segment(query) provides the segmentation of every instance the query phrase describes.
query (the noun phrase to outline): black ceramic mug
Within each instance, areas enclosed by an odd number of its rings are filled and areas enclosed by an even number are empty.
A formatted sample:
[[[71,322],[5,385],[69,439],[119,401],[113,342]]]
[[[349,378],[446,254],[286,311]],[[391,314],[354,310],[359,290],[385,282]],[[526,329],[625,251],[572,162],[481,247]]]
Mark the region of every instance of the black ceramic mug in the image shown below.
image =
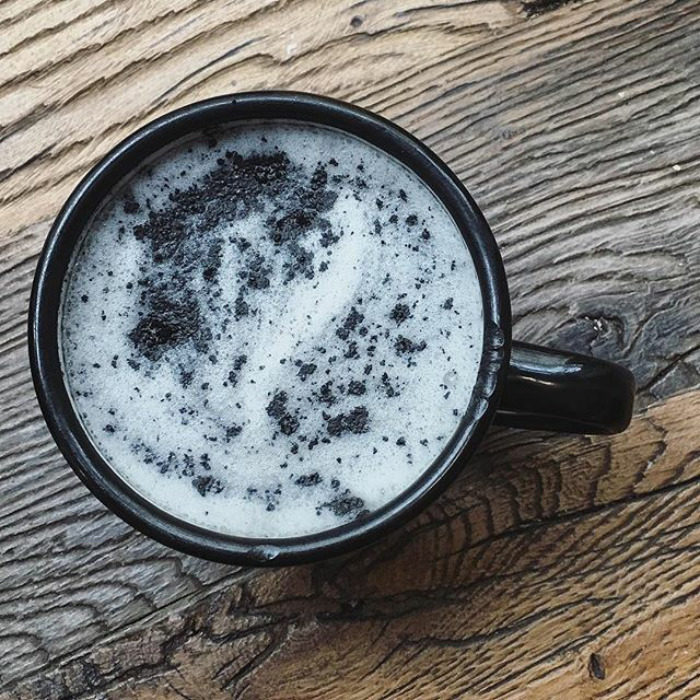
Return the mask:
[[[365,544],[408,520],[437,497],[462,469],[491,423],[526,428],[582,433],[616,433],[630,423],[635,383],[630,371],[607,361],[511,341],[510,301],[503,264],[488,224],[468,192],[446,165],[421,142],[387,120],[355,106],[309,94],[277,92],[259,92],[218,97],[184,107],[150,123],[119,144],[77,186],[54,223],[38,263],[30,305],[29,344],[32,373],[39,401],[49,429],[69,464],[88,487],[106,505],[138,530],[176,549],[216,561],[248,565],[294,564],[341,554]],[[94,446],[73,407],[61,369],[59,327],[62,286],[80,235],[93,213],[113,187],[151,155],[189,133],[219,125],[244,121],[274,119],[334,127],[366,141],[397,159],[420,177],[445,206],[463,235],[477,271],[483,299],[483,346],[476,388],[455,433],[433,464],[403,494],[365,518],[313,535],[282,539],[248,539],[216,533],[180,520],[145,500],[113,471]]]

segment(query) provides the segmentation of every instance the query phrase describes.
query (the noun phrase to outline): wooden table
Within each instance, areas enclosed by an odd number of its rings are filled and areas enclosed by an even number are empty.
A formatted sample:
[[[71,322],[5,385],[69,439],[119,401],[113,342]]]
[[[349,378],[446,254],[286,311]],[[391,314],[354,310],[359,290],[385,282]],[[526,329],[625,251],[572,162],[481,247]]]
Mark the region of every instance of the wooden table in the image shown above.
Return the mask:
[[[697,0],[607,0],[565,3],[561,0],[388,1],[90,0],[2,0],[0,17],[0,695],[10,698],[468,698],[692,698],[700,695],[700,7]],[[634,370],[639,386],[636,417],[627,433],[610,438],[573,437],[494,429],[462,478],[424,515],[374,548],[342,560],[287,570],[238,570],[177,554],[132,531],[87,492],[61,458],[44,425],[32,389],[26,350],[26,312],[34,265],[52,219],[82,174],[130,131],[175,106],[218,93],[270,87],[315,91],[349,100],[387,115],[422,138],[457,171],[485,211],[503,251],[512,290],[516,337],[621,360]]]

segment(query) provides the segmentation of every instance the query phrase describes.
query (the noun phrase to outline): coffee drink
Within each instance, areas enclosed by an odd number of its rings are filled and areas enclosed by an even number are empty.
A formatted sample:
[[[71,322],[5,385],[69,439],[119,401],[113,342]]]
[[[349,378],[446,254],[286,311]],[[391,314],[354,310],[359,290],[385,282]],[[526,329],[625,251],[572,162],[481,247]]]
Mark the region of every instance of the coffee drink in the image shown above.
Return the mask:
[[[431,466],[450,440],[469,405],[481,359],[483,326],[481,292],[472,258],[452,218],[430,189],[406,167],[371,144],[334,129],[301,123],[272,121],[241,124],[190,136],[155,155],[110,194],[85,228],[64,285],[60,330],[64,378],[76,410],[99,453],[122,479],[154,506],[207,529],[236,536],[277,539],[311,534],[363,518],[402,493]]]

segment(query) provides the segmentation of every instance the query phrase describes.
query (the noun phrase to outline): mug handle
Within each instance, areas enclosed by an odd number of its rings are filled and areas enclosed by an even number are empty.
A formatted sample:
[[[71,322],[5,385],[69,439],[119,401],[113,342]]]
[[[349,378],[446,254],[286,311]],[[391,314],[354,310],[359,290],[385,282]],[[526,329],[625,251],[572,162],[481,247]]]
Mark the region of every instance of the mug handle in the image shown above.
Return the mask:
[[[632,413],[635,388],[634,377],[630,371],[615,363],[579,354],[559,351],[514,341],[512,345],[510,364],[503,394],[494,420],[495,424],[520,428],[584,434],[611,434],[623,431],[629,424]]]

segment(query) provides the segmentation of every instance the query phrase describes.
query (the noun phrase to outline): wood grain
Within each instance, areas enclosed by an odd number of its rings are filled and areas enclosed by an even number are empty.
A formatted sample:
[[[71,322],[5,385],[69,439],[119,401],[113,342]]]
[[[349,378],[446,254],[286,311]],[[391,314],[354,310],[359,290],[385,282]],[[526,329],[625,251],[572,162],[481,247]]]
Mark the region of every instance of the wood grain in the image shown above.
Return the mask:
[[[122,0],[7,0],[0,4],[0,621],[0,689],[15,697],[410,697],[691,697],[700,694],[698,660],[697,524],[700,385],[700,60],[700,7],[695,0],[656,0],[624,2],[364,0],[360,2],[181,0],[133,3]],[[624,361],[638,377],[640,414],[629,433],[611,439],[547,438],[535,433],[495,430],[458,483],[424,516],[374,550],[337,563],[262,574],[218,566],[174,553],[132,532],[86,493],[54,448],[36,406],[26,356],[26,310],[35,262],[53,216],[85,171],[130,131],[176,106],[221,92],[272,87],[315,91],[356,102],[390,117],[422,138],[453,167],[480,203],[501,245],[511,286],[516,337]]]
[[[565,438],[543,441],[523,432],[493,433],[476,461],[444,499],[402,531],[356,555],[310,567],[240,574],[237,580],[219,581],[195,600],[174,601],[99,643],[92,650],[59,656],[55,669],[20,683],[9,697],[90,697],[94,692],[109,698],[257,698],[492,697],[659,697],[677,686],[686,693],[700,692],[698,555],[700,551],[700,450],[690,448],[700,429],[700,390],[653,408],[636,418],[630,431],[613,439]]]

